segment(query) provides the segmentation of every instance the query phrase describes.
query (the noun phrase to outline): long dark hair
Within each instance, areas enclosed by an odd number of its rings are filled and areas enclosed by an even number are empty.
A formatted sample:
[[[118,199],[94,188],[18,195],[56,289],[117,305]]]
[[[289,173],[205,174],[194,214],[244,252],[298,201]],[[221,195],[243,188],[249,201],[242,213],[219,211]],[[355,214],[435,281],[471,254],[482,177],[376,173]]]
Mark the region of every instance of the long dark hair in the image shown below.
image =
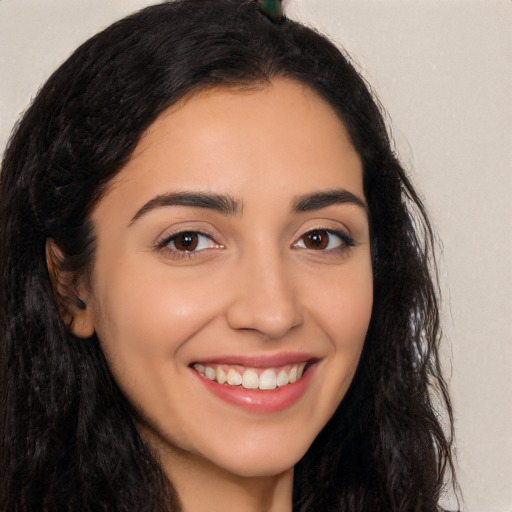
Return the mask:
[[[143,133],[162,111],[185,96],[207,87],[246,87],[283,75],[307,84],[329,102],[347,128],[364,166],[364,189],[369,208],[374,279],[374,306],[368,335],[355,379],[336,413],[295,468],[294,511],[435,511],[446,473],[454,471],[451,456],[452,412],[438,357],[439,321],[432,251],[433,235],[423,207],[391,147],[383,117],[367,86],[343,53],[316,31],[285,18],[271,21],[253,0],[180,0],[150,7],[120,21],[86,42],[52,75],[18,125],[4,156],[0,186],[0,326],[1,332],[0,511],[159,511],[180,510],[178,499],[149,447],[143,442],[135,426],[131,408],[114,381],[95,336],[85,341],[72,335],[62,319],[64,306],[77,298],[56,295],[46,261],[46,240],[54,240],[61,254],[60,271],[74,277],[87,273],[94,261],[94,238],[89,215],[110,181],[128,159]],[[439,417],[445,410],[445,431]]]

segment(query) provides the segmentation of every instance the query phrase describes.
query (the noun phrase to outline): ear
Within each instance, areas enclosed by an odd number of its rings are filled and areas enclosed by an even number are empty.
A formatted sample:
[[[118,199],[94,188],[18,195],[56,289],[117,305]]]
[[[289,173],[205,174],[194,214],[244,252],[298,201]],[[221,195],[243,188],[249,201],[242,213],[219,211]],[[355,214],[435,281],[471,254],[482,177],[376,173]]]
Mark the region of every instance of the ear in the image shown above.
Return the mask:
[[[58,302],[60,315],[63,321],[74,335],[81,338],[88,338],[92,336],[95,331],[91,308],[89,303],[90,293],[89,287],[87,286],[85,277],[77,277],[70,271],[64,268],[65,257],[62,251],[52,239],[47,239],[46,244],[46,262],[55,295]]]

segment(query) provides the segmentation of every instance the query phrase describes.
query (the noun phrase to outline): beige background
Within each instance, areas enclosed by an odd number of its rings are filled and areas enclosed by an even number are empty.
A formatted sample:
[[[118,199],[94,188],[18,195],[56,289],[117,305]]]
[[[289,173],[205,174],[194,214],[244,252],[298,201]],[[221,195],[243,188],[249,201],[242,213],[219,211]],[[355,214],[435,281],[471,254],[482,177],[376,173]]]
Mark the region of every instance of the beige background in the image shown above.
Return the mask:
[[[455,409],[460,482],[465,500],[463,509],[470,512],[512,512],[512,257],[512,199],[512,101],[512,0],[288,0],[288,14],[317,27],[343,45],[356,60],[389,112],[397,146],[426,202],[444,247],[440,262],[444,297],[445,350]],[[0,0],[0,148],[4,147],[13,123],[50,72],[82,41],[123,14],[154,2],[150,0]]]

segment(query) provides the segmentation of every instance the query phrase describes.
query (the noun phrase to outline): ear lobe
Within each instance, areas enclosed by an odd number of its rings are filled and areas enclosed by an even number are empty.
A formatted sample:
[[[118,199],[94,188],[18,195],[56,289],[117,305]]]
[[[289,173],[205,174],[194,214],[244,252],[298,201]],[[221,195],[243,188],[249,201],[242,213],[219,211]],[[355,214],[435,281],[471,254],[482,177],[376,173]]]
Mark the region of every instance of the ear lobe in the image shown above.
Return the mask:
[[[79,311],[74,313],[70,325],[70,329],[72,333],[76,336],[80,338],[88,338],[94,335],[95,330],[90,308],[84,307],[86,308],[77,308]]]
[[[58,302],[60,315],[62,320],[74,335],[81,338],[89,338],[94,334],[95,330],[90,306],[88,306],[89,291],[84,284],[84,278],[77,278],[72,272],[63,268],[64,266],[65,257],[60,249],[52,239],[47,239],[46,244],[46,261],[49,274],[55,295]]]

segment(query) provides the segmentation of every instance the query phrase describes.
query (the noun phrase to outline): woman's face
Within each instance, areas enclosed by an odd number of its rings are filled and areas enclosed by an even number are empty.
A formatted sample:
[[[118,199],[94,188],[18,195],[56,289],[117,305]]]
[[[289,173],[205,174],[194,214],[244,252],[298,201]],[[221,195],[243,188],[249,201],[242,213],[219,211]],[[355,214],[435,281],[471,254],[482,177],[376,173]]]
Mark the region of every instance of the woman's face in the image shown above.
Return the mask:
[[[300,459],[341,402],[356,370],[372,310],[372,277],[368,221],[363,192],[361,162],[344,127],[330,106],[307,87],[288,79],[275,79],[268,85],[244,91],[222,88],[202,92],[163,113],[144,135],[127,165],[120,171],[92,214],[97,240],[94,268],[83,294],[88,306],[78,324],[95,330],[115,378],[138,413],[141,432],[160,452],[163,460],[200,460],[242,476],[274,475],[291,468]]]

